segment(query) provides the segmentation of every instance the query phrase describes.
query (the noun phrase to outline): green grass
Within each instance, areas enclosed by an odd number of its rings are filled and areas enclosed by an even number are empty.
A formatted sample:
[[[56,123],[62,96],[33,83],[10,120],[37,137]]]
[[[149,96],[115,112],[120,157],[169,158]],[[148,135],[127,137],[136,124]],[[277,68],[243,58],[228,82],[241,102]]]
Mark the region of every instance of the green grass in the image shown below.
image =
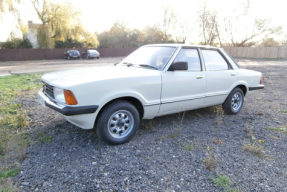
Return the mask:
[[[185,150],[190,151],[194,151],[196,149],[195,144],[184,144],[183,147]]]
[[[222,191],[229,192],[239,192],[239,190],[235,189],[232,187],[233,183],[229,177],[228,176],[220,175],[219,176],[212,178],[212,182],[216,185],[214,186],[220,187],[224,190]]]
[[[278,128],[268,127],[265,129],[273,130],[274,131],[283,133],[287,135],[287,125],[279,127]]]
[[[17,168],[13,168],[15,169],[11,169],[0,173],[0,178],[5,178],[14,177],[19,173],[19,169]]]
[[[17,165],[26,158],[25,153],[26,146],[30,143],[29,131],[23,129],[29,125],[29,120],[27,116],[28,109],[23,109],[23,106],[21,104],[17,103],[17,99],[25,97],[34,97],[37,93],[41,86],[40,79],[41,74],[30,74],[28,75],[16,75],[0,77],[0,162],[7,162],[0,165],[0,174],[1,184],[0,191],[15,191],[13,185],[9,180],[10,177],[14,177],[19,172],[18,168],[11,169],[11,167],[15,167]]]
[[[52,136],[48,136],[44,133],[39,133],[38,135],[37,133],[37,138],[40,142],[45,143],[51,142],[52,138]]]

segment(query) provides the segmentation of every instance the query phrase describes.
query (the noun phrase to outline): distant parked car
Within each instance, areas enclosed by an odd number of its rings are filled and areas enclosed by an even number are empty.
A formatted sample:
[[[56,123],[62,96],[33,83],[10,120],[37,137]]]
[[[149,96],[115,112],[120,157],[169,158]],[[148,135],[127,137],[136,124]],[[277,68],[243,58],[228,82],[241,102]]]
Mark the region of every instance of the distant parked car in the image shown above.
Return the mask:
[[[80,55],[79,51],[75,50],[70,50],[66,52],[64,52],[64,59],[80,59]]]
[[[83,52],[82,55],[82,59],[86,59],[84,58],[88,59],[92,58],[92,59],[96,58],[99,59],[100,57],[100,53],[98,51],[94,50],[87,50]]]

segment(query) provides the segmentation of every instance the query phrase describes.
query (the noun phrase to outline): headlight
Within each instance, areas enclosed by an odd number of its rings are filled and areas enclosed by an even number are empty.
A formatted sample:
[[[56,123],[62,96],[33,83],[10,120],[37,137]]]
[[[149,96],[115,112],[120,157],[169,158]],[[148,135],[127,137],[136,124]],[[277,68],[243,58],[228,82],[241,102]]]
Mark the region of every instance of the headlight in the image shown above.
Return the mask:
[[[54,87],[53,89],[54,93],[54,97],[56,101],[59,101],[65,103],[65,98],[63,89],[58,88]]]

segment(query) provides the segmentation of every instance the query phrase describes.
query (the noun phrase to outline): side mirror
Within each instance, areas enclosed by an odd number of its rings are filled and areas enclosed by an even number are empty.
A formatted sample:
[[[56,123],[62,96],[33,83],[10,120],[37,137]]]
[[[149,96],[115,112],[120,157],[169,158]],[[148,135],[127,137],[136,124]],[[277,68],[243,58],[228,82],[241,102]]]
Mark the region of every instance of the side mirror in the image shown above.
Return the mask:
[[[176,62],[171,65],[168,70],[168,71],[183,70],[188,70],[188,62],[180,61],[178,62]]]

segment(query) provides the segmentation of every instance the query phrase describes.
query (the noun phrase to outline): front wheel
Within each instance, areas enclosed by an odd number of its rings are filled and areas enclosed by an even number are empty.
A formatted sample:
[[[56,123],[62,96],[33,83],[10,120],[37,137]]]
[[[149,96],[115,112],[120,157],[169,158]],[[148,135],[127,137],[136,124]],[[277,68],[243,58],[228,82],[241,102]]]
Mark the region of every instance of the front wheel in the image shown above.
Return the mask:
[[[240,88],[236,88],[234,89],[233,89],[226,99],[224,103],[223,102],[222,107],[225,113],[233,115],[237,114],[241,109],[243,105],[244,101],[244,96],[243,92]]]
[[[109,144],[115,145],[125,143],[132,139],[138,129],[140,120],[138,111],[131,103],[124,101],[117,101],[107,106],[101,114],[97,122],[97,131],[99,135],[103,141]]]

